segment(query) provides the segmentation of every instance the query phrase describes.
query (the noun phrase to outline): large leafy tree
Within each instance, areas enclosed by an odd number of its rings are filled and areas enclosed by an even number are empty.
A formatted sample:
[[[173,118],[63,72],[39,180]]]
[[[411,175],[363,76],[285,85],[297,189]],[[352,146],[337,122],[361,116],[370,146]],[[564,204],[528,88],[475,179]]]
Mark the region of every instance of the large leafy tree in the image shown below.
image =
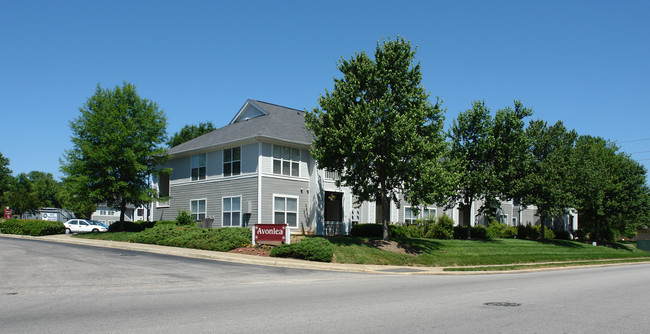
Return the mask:
[[[474,101],[471,109],[461,112],[453,122],[448,135],[451,142],[450,161],[458,180],[450,201],[454,203],[459,203],[459,208],[462,214],[461,224],[470,227],[471,211],[471,205],[477,199],[482,199],[487,203],[492,202],[492,197],[496,192],[498,185],[495,169],[493,152],[495,147],[494,128],[494,122],[484,101]]]
[[[9,167],[9,159],[3,156],[0,151],[0,211],[6,207],[7,203],[6,195],[9,190],[13,187],[14,179],[12,170]]]
[[[546,121],[536,120],[531,122],[526,131],[530,141],[529,150],[529,167],[525,177],[521,181],[522,204],[534,204],[537,208],[537,214],[542,220],[543,225],[549,219],[563,214],[565,210],[575,204],[573,193],[571,189],[571,155],[577,136],[574,130],[568,130],[561,121],[549,127]],[[542,229],[542,239],[544,236],[544,229]]]
[[[73,194],[95,203],[104,203],[121,211],[120,225],[124,220],[127,204],[138,206],[149,202],[157,196],[150,186],[150,176],[159,172],[157,167],[167,160],[164,145],[166,137],[166,117],[157,104],[138,95],[135,86],[125,82],[121,87],[117,86],[113,89],[103,89],[98,85],[94,95],[80,109],[81,115],[69,124],[73,133],[72,141],[73,147],[65,152],[61,168],[65,176],[65,181],[69,186]]]
[[[61,199],[62,191],[62,187],[61,183],[54,179],[53,174],[39,171],[32,171],[27,174],[27,178],[31,183],[31,190],[37,198],[41,207],[55,207],[59,208],[62,207]]]
[[[600,137],[586,136],[579,136],[573,154],[573,191],[576,197],[576,207],[580,214],[580,227],[586,231],[590,231],[593,239],[597,241],[610,241],[617,235],[629,236],[634,234],[637,228],[648,225],[650,217],[650,191],[646,183],[646,171],[644,167],[619,150],[615,144]]]
[[[206,122],[202,122],[197,125],[193,125],[188,124],[183,127],[180,131],[171,136],[171,137],[167,142],[167,146],[172,147],[177,146],[183,143],[200,136],[208,133],[216,129],[212,122],[208,121]]]
[[[453,123],[448,135],[451,142],[450,165],[455,171],[457,181],[449,202],[458,203],[462,214],[462,225],[470,226],[471,206],[474,201],[478,199],[484,201],[480,211],[491,216],[495,214],[501,199],[509,199],[516,196],[516,180],[525,173],[525,161],[527,144],[524,119],[532,114],[532,110],[524,107],[520,101],[514,101],[514,109],[509,107],[498,110],[493,118],[484,101],[474,101],[471,108],[460,113]]]
[[[35,213],[38,208],[43,206],[37,194],[33,189],[32,180],[24,173],[20,173],[15,179],[11,189],[6,194],[7,204],[12,208],[15,215],[20,215],[24,213]]]
[[[341,182],[351,188],[358,201],[376,200],[381,207],[384,241],[389,239],[388,229],[391,200],[398,203],[398,194],[404,193],[406,200],[415,205],[440,199],[444,190],[441,186],[443,179],[442,157],[447,147],[442,132],[444,118],[440,103],[432,104],[429,100],[429,95],[421,84],[422,75],[419,63],[413,64],[416,50],[403,38],[385,40],[378,44],[372,60],[365,52],[357,53],[348,60],[342,58],[337,66],[344,76],[335,80],[334,90],[319,97],[319,106],[306,114],[307,127],[316,135],[312,147],[312,154],[321,168],[339,173]]]

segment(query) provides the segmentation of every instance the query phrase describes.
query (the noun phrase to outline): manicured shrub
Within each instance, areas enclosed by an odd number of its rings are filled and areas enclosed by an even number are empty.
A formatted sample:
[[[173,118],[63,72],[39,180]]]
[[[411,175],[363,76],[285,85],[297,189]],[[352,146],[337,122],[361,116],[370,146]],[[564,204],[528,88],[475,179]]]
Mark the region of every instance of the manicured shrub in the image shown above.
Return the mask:
[[[500,223],[496,221],[492,221],[489,225],[487,229],[487,235],[488,239],[505,238],[515,238],[517,235],[517,228],[512,226],[507,226],[506,224]]]
[[[333,245],[327,240],[323,238],[306,238],[295,244],[286,244],[278,246],[272,249],[269,256],[276,257],[280,257],[301,259],[313,261],[326,262],[331,262],[333,257]]]
[[[356,237],[379,238],[383,238],[383,228],[382,224],[357,224],[351,228],[350,235]],[[401,225],[397,225],[389,224],[389,237],[398,239],[403,238],[407,238],[412,237],[410,233],[410,229],[408,227]]]
[[[566,231],[555,231],[555,238],[558,239],[565,240],[569,240],[571,239],[571,235],[570,232]]]
[[[0,233],[39,236],[59,234],[66,232],[63,223],[56,221],[30,220],[10,219],[0,223]]]
[[[190,213],[184,210],[179,210],[177,215],[176,222],[179,225],[193,225],[196,223],[195,222]]]
[[[528,225],[519,225],[518,228],[517,238],[521,239],[536,240],[541,240],[541,230],[542,226],[538,225],[534,226]],[[545,239],[555,239],[555,233],[550,229],[544,226]]]
[[[483,240],[487,239],[487,229],[480,225],[478,226],[473,226],[471,229],[471,239],[483,239]],[[468,229],[467,226],[454,226],[454,239],[467,239],[467,233]]]
[[[409,238],[410,234],[409,230],[407,226],[401,225],[389,225],[389,237],[391,238],[400,239]],[[383,229],[382,231],[382,237],[383,235]]]
[[[360,237],[381,238],[383,235],[383,228],[381,224],[357,224],[351,228],[351,233],[350,231],[351,236]]]
[[[180,226],[169,224],[161,224],[145,230],[137,234],[130,239],[131,242],[153,244],[188,248],[201,249],[226,252],[240,247],[251,242],[251,230],[248,228],[232,228],[204,229],[194,226]]]
[[[517,234],[517,228],[514,226],[507,226],[502,232],[502,238],[507,238],[511,239],[516,238]]]
[[[143,221],[134,222],[127,221],[122,222],[123,231],[130,232],[140,232],[144,230],[152,227],[156,224],[155,222]],[[109,226],[108,232],[120,232],[120,222],[115,222]]]
[[[176,221],[162,220],[160,221],[156,221],[154,226],[161,225],[176,225],[177,223]]]
[[[443,216],[438,217],[437,221],[433,224],[431,224],[429,229],[426,233],[426,238],[441,239],[452,239],[454,235],[454,223],[453,219],[446,215],[441,215]]]

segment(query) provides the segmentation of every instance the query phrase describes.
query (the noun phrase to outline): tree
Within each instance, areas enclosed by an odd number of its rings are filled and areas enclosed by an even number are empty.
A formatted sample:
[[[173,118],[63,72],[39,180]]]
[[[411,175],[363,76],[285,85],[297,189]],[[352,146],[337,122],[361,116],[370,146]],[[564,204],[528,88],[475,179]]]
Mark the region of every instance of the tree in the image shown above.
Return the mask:
[[[580,214],[580,228],[591,232],[592,240],[609,242],[618,235],[629,236],[634,235],[637,229],[648,224],[650,217],[650,191],[646,183],[646,171],[644,167],[619,150],[615,144],[600,137],[580,136],[577,141],[572,157],[573,173],[573,189],[576,199],[576,207]]]
[[[38,208],[42,206],[37,194],[33,191],[32,183],[27,174],[21,173],[16,177],[12,188],[6,193],[7,203],[13,210],[15,215],[20,215],[24,213],[30,213],[34,214]]]
[[[530,141],[529,151],[530,157],[530,164],[526,175],[521,183],[522,203],[535,205],[538,209],[537,214],[541,219],[544,225],[548,219],[564,214],[565,209],[574,206],[574,200],[571,188],[571,153],[576,141],[577,135],[574,130],[568,131],[561,121],[549,127],[545,121],[537,120],[531,122],[526,132]],[[544,227],[541,232],[544,239]]]
[[[195,138],[208,133],[216,129],[212,122],[208,121],[206,122],[202,122],[198,125],[185,125],[180,131],[175,133],[167,142],[168,147],[174,147]]]
[[[470,230],[471,205],[477,199],[482,199],[487,203],[494,202],[492,198],[495,194],[498,187],[494,161],[494,154],[495,140],[493,131],[494,127],[494,122],[484,101],[474,101],[471,109],[461,112],[453,123],[448,135],[451,141],[450,162],[458,178],[454,191],[449,202],[458,203],[462,214],[461,225],[468,226],[468,238],[471,237]]]
[[[514,109],[508,107],[498,110],[493,118],[484,101],[476,101],[472,103],[472,108],[461,113],[453,123],[448,135],[451,141],[450,164],[454,170],[458,180],[449,202],[459,204],[462,215],[462,225],[468,226],[468,237],[471,237],[470,219],[472,202],[480,198],[484,203],[479,210],[493,218],[496,213],[501,199],[510,199],[517,196],[517,180],[525,174],[527,141],[524,126],[524,118],[532,115],[532,110],[524,107],[521,102],[514,100]]]
[[[39,171],[32,171],[27,174],[27,177],[31,184],[31,190],[39,201],[39,207],[54,207],[59,208],[62,206],[61,199],[62,186],[58,181],[54,179],[53,174]]]
[[[7,204],[6,194],[7,194],[9,190],[13,187],[14,179],[12,170],[9,167],[9,159],[4,157],[0,152],[0,209],[4,209]]]
[[[168,159],[163,146],[166,138],[166,117],[157,104],[139,96],[134,85],[124,82],[122,87],[116,86],[113,90],[103,89],[98,85],[94,95],[80,109],[81,115],[69,124],[73,133],[72,142],[73,148],[65,151],[61,168],[72,194],[96,204],[105,203],[110,207],[119,208],[121,212],[119,224],[123,223],[127,204],[138,206],[153,200],[156,195],[150,185],[150,176],[159,173],[158,167]]]
[[[434,105],[429,102],[429,95],[421,85],[422,75],[419,64],[413,64],[416,50],[403,37],[395,40],[388,39],[377,45],[373,61],[365,52],[357,53],[348,60],[342,58],[337,66],[344,76],[335,80],[334,90],[319,97],[319,106],[306,114],[306,124],[315,137],[312,147],[312,153],[320,168],[340,173],[340,182],[350,187],[358,201],[377,201],[380,206],[384,241],[389,239],[388,232],[390,201],[398,202],[398,194],[403,193],[406,200],[416,206],[422,203],[431,203],[442,196],[444,190],[440,185],[443,178],[442,158],[447,147],[442,133],[444,117],[439,101]]]

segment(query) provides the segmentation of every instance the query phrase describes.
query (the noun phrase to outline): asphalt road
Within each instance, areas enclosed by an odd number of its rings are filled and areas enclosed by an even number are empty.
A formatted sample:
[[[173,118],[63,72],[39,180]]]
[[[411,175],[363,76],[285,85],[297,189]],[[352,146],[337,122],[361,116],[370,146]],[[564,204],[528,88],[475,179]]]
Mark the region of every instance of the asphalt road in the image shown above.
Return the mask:
[[[457,276],[364,274],[317,271],[246,265],[119,250],[6,238],[0,238],[0,333],[298,333],[648,333],[647,311],[650,307],[650,264],[529,273]]]

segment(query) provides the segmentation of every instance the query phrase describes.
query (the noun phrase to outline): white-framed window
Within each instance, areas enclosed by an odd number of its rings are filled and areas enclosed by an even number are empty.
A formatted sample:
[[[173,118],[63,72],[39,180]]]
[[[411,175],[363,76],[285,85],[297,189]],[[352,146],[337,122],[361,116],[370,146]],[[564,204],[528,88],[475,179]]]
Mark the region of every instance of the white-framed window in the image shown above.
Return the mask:
[[[298,197],[293,197],[278,195],[274,195],[274,224],[287,224],[287,226],[295,228],[298,227]]]
[[[501,214],[500,216],[499,214],[498,220],[499,218],[499,223],[506,224],[508,223],[508,215],[506,214]]]
[[[191,157],[191,180],[193,181],[206,179],[207,163],[207,153],[198,154]]]
[[[203,220],[206,216],[206,199],[199,199],[195,200],[191,200],[191,214],[194,221],[199,221]]]
[[[161,197],[169,197],[170,189],[170,176],[169,174],[161,173],[158,177],[158,195]],[[160,207],[168,207],[169,205],[169,200],[165,201],[157,201],[157,206]]]
[[[223,162],[224,160],[223,169],[223,175],[226,176],[236,175],[240,175],[241,171],[241,147],[235,147],[233,148],[225,149],[223,152]]]
[[[227,227],[237,227],[241,226],[241,197],[222,197],[222,226]]]
[[[275,174],[289,176],[299,176],[300,149],[277,145],[273,145],[273,173]]]
[[[423,207],[425,208],[419,208],[418,212],[416,213],[414,208],[410,206],[404,206],[405,214],[405,222],[408,226],[408,224],[415,224],[418,219],[426,220],[431,219],[435,219],[437,215],[437,210],[434,208]]]

